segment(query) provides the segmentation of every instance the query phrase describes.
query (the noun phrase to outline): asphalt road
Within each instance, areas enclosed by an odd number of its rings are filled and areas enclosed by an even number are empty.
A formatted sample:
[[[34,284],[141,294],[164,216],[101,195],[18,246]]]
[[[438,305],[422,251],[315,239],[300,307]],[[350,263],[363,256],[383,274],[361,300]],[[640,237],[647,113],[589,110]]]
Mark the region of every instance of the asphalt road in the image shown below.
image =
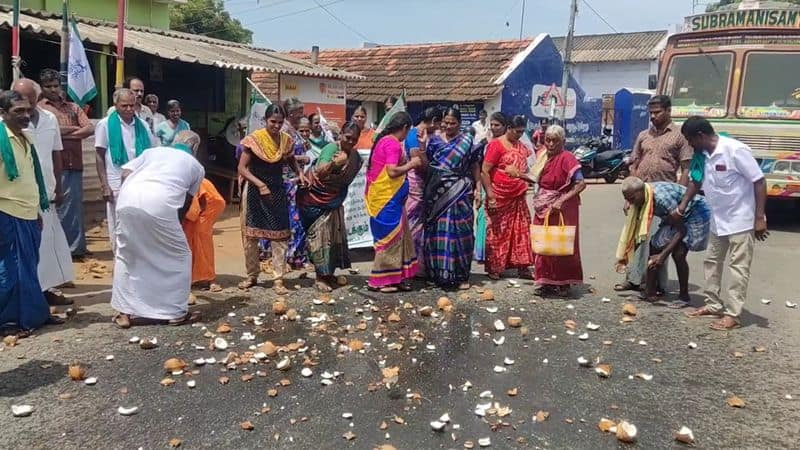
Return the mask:
[[[262,287],[243,293],[233,289],[215,296],[201,295],[197,306],[207,327],[143,327],[122,331],[111,327],[107,277],[85,279],[75,291],[80,313],[64,327],[48,327],[0,353],[0,448],[93,448],[148,449],[169,448],[170,439],[181,439],[181,448],[377,448],[385,444],[400,449],[460,448],[488,437],[492,448],[552,448],[597,449],[630,447],[598,429],[599,419],[626,420],[638,428],[638,448],[680,448],[672,434],[685,425],[694,431],[697,448],[797,449],[800,436],[800,362],[800,309],[788,309],[784,302],[800,300],[794,279],[800,223],[794,210],[769,216],[773,234],[756,252],[744,328],[727,333],[709,331],[706,320],[687,320],[678,312],[639,302],[633,322],[622,322],[625,299],[613,294],[613,254],[622,220],[618,186],[590,185],[583,197],[581,243],[587,285],[569,300],[534,298],[529,283],[514,288],[505,281],[490,283],[476,265],[474,283],[493,290],[495,301],[480,301],[475,289],[466,298],[432,289],[390,296],[366,292],[363,287],[370,263],[359,263],[360,275],[348,275],[350,286],[335,291],[333,305],[314,303],[310,279],[296,280],[303,288],[287,297],[288,306],[297,310],[301,319],[293,322],[272,314],[273,294]],[[224,322],[233,330],[222,335],[239,356],[264,340],[286,347],[300,339],[302,343],[254,365],[245,360],[233,370],[219,364],[192,367],[197,358],[226,359],[227,351],[209,350],[209,336]],[[242,269],[234,218],[221,224],[219,263],[223,283],[233,283]],[[79,361],[98,382],[91,387],[67,378],[67,365]],[[701,254],[690,256],[694,301],[700,303]],[[576,362],[579,356],[612,366],[611,378],[603,378]],[[164,372],[165,360],[180,357],[191,366],[180,376]],[[147,351],[127,341],[133,336],[158,338],[158,347]],[[36,409],[29,418],[12,418],[11,404],[30,404]],[[521,316],[524,328],[494,329],[493,321]],[[446,413],[451,417],[443,432],[432,431],[430,423]],[[449,312],[437,310],[437,298],[447,294],[455,307]],[[116,411],[118,407],[138,406],[138,414],[124,417]],[[477,405],[492,402],[492,409],[482,418],[475,413]],[[289,370],[277,371],[276,361],[286,356],[292,361]],[[727,406],[732,394],[745,401],[743,409]],[[424,318],[419,309],[432,305],[435,315]],[[341,373],[323,386],[323,372]],[[569,335],[565,320],[576,322],[575,335]],[[308,378],[301,374],[304,361],[314,373]],[[534,420],[538,411],[550,413],[542,423]],[[398,368],[396,382],[383,370]],[[244,331],[254,333],[255,341],[242,340]],[[170,387],[159,384],[165,377],[176,381]],[[264,314],[259,326],[248,318]],[[244,421],[251,421],[252,431],[241,429]],[[649,382],[631,375],[653,375]],[[589,321],[600,328],[587,331]]]

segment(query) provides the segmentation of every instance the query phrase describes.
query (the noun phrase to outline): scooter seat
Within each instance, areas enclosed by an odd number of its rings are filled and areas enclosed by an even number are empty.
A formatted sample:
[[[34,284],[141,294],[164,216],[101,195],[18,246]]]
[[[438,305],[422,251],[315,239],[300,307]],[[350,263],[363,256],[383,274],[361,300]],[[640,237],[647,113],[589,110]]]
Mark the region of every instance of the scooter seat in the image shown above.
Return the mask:
[[[624,156],[624,152],[620,150],[609,150],[611,151],[606,151],[598,154],[595,160],[595,165],[606,163],[611,160],[619,159],[620,161]]]

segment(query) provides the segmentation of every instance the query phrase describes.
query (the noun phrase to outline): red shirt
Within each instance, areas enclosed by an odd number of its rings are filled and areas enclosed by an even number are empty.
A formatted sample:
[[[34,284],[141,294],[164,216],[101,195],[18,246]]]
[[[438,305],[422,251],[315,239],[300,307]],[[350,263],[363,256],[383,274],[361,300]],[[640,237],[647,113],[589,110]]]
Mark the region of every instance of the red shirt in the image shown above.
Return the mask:
[[[39,106],[55,115],[60,127],[75,126],[82,128],[92,124],[85,112],[75,103],[64,101],[57,105],[49,100],[44,99],[39,102]],[[83,170],[82,139],[77,139],[62,135],[63,151],[61,152],[62,158],[62,169],[79,171]]]

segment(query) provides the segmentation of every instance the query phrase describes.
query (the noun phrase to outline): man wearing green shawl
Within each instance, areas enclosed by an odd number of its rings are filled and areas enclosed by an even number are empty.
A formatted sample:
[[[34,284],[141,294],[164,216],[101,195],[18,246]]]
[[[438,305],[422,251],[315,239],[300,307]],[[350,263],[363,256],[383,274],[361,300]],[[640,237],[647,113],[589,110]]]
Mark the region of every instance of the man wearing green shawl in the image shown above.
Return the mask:
[[[0,94],[0,195],[0,331],[15,333],[19,336],[26,336],[33,330],[48,322],[57,322],[56,318],[51,318],[48,305],[44,297],[38,277],[39,247],[41,239],[41,220],[38,211],[48,209],[49,205],[41,169],[35,149],[21,130],[29,125],[31,104],[19,92],[5,91]]]
[[[124,88],[117,90],[114,94],[115,107],[113,112],[97,124],[95,130],[96,164],[103,197],[107,204],[107,217],[109,236],[113,251],[115,247],[114,235],[116,230],[115,202],[121,185],[122,166],[139,156],[144,150],[160,145],[145,122],[136,116],[136,97],[133,91]]]

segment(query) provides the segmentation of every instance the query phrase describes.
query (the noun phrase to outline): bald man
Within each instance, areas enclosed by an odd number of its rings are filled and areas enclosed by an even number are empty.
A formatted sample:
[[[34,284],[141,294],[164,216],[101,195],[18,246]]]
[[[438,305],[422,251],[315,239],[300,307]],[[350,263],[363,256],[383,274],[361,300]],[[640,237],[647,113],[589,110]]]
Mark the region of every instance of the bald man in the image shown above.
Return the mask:
[[[187,323],[193,318],[187,313],[192,275],[192,253],[180,223],[199,190],[204,177],[204,169],[194,156],[200,142],[199,136],[190,130],[177,133],[171,147],[157,147],[149,149],[123,166],[123,180],[116,203],[117,229],[114,274],[111,305],[117,312],[113,321],[120,329],[140,324],[166,324],[175,325]]]
[[[61,185],[61,152],[63,148],[58,121],[54,114],[37,106],[42,89],[34,80],[22,79],[13,84],[12,89],[27,99],[31,106],[29,115],[30,119],[29,125],[23,131],[35,148],[40,162],[43,177],[50,206],[47,210],[40,211],[42,222],[42,238],[39,251],[38,275],[41,287],[49,304],[55,306],[72,304],[71,300],[66,299],[56,288],[73,280],[75,275],[73,269],[69,244],[57,214],[56,206],[64,200]]]

